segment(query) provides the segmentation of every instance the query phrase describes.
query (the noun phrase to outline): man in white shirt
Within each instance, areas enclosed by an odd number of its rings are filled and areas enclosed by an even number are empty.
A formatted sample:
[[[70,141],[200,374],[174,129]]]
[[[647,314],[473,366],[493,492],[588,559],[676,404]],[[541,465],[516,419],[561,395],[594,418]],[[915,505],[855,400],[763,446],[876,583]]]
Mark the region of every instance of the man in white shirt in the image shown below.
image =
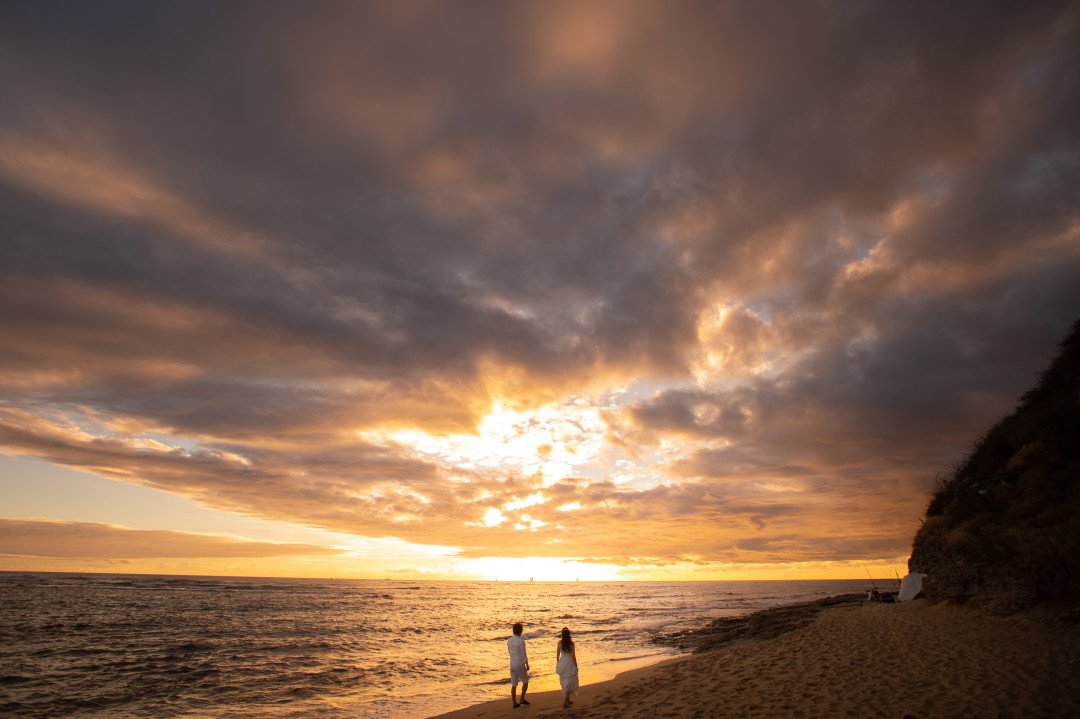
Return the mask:
[[[522,623],[514,623],[513,628],[513,634],[507,642],[510,658],[511,692],[513,707],[516,708],[523,704],[527,705],[531,704],[525,699],[529,681],[529,664],[526,649],[525,640],[522,636],[523,628]],[[522,685],[520,705],[517,698],[517,686],[520,681]]]

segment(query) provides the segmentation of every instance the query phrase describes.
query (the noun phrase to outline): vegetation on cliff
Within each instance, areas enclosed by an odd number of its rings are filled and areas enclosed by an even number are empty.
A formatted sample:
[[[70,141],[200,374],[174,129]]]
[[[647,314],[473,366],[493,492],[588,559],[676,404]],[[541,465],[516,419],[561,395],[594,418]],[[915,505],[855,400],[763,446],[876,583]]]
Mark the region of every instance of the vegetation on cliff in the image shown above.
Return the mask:
[[[1014,410],[975,442],[971,453],[939,480],[939,487],[927,509],[925,521],[915,536],[909,569],[928,573],[923,589],[935,600],[961,595],[990,610],[1007,612],[1046,602],[1076,602],[1080,594],[1080,364],[1080,325],[1077,321],[1061,345],[1056,358]]]

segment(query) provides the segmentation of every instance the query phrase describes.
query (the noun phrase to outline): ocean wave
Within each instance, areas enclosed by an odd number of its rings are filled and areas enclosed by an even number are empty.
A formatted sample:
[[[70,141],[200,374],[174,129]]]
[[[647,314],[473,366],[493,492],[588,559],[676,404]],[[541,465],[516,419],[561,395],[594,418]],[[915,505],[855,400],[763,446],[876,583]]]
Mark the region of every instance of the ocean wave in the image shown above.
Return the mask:
[[[340,582],[230,578],[0,574],[0,665],[11,668],[0,676],[0,713],[32,719],[59,716],[199,716],[208,719],[281,719],[285,717],[372,717],[379,706],[398,716],[431,716],[439,706],[506,695],[508,618],[524,617],[532,656],[539,669],[548,670],[556,632],[565,623],[587,651],[593,668],[614,674],[620,664],[660,656],[645,647],[659,625],[694,626],[721,612],[739,612],[825,589],[835,595],[832,584],[810,585],[775,585],[759,595],[760,585],[698,584],[633,586],[590,583],[588,592],[562,584],[509,585],[454,583],[389,584],[381,581]],[[113,591],[119,586],[141,586],[142,592]]]
[[[510,676],[506,676],[505,678],[490,681],[482,682],[477,682],[474,686],[502,686],[509,685],[511,682]]]
[[[668,655],[652,652],[654,653],[621,656],[609,659],[608,661],[613,663],[646,659],[668,656]]]
[[[209,651],[215,648],[215,646],[211,644],[194,642],[190,642],[171,648],[171,651],[184,652],[200,652]]]

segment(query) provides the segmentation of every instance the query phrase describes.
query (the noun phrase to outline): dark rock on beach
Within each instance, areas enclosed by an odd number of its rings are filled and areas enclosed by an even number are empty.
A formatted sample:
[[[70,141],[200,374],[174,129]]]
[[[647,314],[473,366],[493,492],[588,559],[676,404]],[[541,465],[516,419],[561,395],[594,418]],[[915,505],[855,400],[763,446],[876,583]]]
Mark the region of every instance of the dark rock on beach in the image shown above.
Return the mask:
[[[780,606],[758,611],[748,615],[714,619],[704,627],[659,635],[651,639],[653,643],[676,647],[681,650],[697,653],[718,649],[735,644],[772,639],[810,624],[824,610],[839,607],[860,606],[865,598],[864,594],[846,594],[804,603]]]

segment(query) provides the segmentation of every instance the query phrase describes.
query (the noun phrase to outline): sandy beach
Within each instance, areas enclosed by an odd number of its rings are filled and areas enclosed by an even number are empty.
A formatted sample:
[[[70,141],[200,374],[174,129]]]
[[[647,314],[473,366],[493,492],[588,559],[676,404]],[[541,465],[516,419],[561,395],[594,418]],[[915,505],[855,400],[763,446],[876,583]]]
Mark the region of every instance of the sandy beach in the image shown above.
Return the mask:
[[[539,718],[565,715],[603,719],[646,717],[767,717],[824,718],[845,717],[898,719],[1062,717],[1080,717],[1080,624],[1074,611],[1071,617],[1047,609],[1009,617],[990,616],[970,607],[919,599],[908,603],[833,607],[816,614],[807,625],[766,641],[746,641],[622,674],[612,680],[583,687],[572,709],[563,710],[559,691],[529,694],[531,705],[513,709],[509,697],[441,715],[438,719]]]

